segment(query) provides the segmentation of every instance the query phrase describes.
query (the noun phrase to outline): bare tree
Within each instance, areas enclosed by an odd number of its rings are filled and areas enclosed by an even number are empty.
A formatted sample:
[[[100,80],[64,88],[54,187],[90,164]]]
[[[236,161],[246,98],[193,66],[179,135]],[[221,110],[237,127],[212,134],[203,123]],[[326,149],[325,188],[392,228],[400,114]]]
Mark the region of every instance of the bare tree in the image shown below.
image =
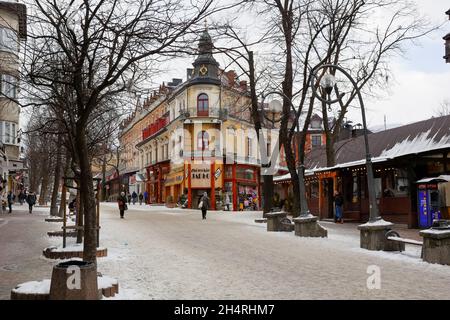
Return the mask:
[[[334,144],[338,137],[347,113],[357,95],[357,90],[361,91],[367,96],[376,96],[376,89],[385,88],[391,75],[389,68],[389,60],[392,56],[404,54],[405,43],[411,43],[435,29],[426,20],[419,15],[414,4],[409,1],[361,0],[321,0],[316,2],[308,17],[311,22],[310,27],[314,33],[321,28],[320,36],[314,40],[313,47],[315,55],[314,60],[330,64],[339,65],[348,71],[356,81],[357,89],[346,83],[339,83],[339,90],[335,85],[334,92],[337,97],[344,93],[346,98],[340,102],[335,109],[322,103],[320,109],[322,114],[326,141],[327,167],[335,166],[335,159]],[[328,26],[323,29],[321,25],[316,24],[318,14]],[[382,15],[383,19],[374,20],[378,15]],[[333,115],[333,122],[329,118],[330,111]],[[329,70],[330,73],[335,74],[336,70]]]
[[[174,55],[182,51],[183,38],[193,26],[207,15],[212,0],[190,2],[189,6],[178,0],[132,1],[102,0],[92,1],[82,0],[64,1],[36,0],[32,5],[31,28],[27,50],[28,54],[25,69],[28,80],[32,88],[27,93],[39,95],[39,100],[32,96],[33,100],[46,101],[46,93],[51,101],[56,97],[69,103],[53,105],[56,117],[66,129],[69,146],[74,162],[78,167],[75,171],[79,177],[82,208],[84,212],[84,260],[96,263],[96,220],[94,190],[91,167],[92,155],[88,147],[90,132],[93,128],[88,126],[91,120],[101,118],[108,110],[101,107],[108,105],[105,101],[115,101],[133,85],[137,86],[150,76],[152,62],[165,55]]]
[[[446,116],[450,115],[450,99],[444,99],[441,103],[439,107],[436,109],[434,113],[437,117]]]

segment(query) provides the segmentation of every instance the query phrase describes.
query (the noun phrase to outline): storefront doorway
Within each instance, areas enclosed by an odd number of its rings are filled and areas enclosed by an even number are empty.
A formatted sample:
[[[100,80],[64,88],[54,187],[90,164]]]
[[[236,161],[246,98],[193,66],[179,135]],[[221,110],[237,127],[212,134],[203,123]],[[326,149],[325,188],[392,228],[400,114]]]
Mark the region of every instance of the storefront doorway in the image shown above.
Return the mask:
[[[200,200],[204,193],[205,192],[207,193],[208,197],[210,200],[210,209],[211,207],[211,201],[210,189],[192,189],[192,207],[193,209],[197,209],[200,202]]]
[[[322,205],[323,205],[322,216],[329,219],[333,219],[334,217],[334,182],[333,178],[327,178],[322,180],[322,185],[324,197]]]

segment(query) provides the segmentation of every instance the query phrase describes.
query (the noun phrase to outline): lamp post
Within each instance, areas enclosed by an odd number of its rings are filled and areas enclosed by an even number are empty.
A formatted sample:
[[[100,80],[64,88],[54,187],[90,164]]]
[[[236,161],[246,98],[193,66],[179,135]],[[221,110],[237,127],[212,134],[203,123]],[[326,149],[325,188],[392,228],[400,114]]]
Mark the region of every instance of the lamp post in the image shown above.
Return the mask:
[[[330,96],[332,91],[336,86],[336,82],[335,78],[332,74],[328,73],[323,76],[320,82],[320,86],[324,89],[327,95],[327,99],[322,98],[317,92],[317,88],[314,84],[314,79],[317,79],[317,75],[318,71],[327,68],[332,70],[342,72],[351,83],[358,97],[361,110],[366,158],[366,169],[369,199],[369,222],[358,227],[361,231],[361,247],[371,250],[385,250],[386,246],[386,241],[385,232],[394,224],[384,221],[380,216],[376,198],[373,168],[370,151],[367,131],[367,127],[364,103],[362,97],[361,93],[356,82],[346,70],[339,66],[331,64],[325,64],[317,67],[312,70],[312,76],[310,79],[310,83],[314,96],[322,102],[331,105],[338,102],[343,98],[344,94],[340,94],[336,99],[331,100]]]

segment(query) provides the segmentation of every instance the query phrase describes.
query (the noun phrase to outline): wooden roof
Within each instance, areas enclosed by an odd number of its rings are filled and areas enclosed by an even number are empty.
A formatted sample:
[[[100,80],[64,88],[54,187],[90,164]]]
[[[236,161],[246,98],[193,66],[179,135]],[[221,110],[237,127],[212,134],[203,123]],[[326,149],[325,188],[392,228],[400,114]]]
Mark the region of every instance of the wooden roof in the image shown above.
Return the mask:
[[[428,152],[433,150],[450,149],[450,115],[446,116],[438,117],[383,131],[374,133],[368,135],[370,152],[374,161],[384,161],[408,155]],[[336,166],[340,167],[351,166],[360,162],[364,165],[365,155],[364,135],[357,137],[337,142],[334,147],[336,155]],[[314,148],[305,158],[305,165],[307,169],[327,168],[325,145],[318,148]]]

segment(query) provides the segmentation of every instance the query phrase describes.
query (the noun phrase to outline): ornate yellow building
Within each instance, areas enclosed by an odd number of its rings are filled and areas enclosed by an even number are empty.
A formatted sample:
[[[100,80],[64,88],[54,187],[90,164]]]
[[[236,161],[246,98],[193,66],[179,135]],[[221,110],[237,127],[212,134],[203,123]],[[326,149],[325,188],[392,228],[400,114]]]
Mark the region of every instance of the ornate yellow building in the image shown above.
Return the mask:
[[[198,48],[198,56],[193,63],[193,68],[188,70],[187,79],[184,83],[179,79],[162,86],[145,101],[141,110],[132,115],[123,128],[120,139],[123,152],[124,174],[121,178],[122,187],[127,186],[128,192],[148,193],[148,203],[178,202],[182,194],[187,198],[189,207],[196,208],[201,195],[206,192],[211,200],[211,209],[222,209],[225,203],[230,203],[230,209],[255,209],[260,207],[261,192],[260,183],[260,159],[256,134],[250,115],[250,99],[245,81],[238,81],[235,71],[224,72],[212,55],[213,43],[206,30],[200,37]],[[270,138],[272,132],[264,130],[265,136]]]

